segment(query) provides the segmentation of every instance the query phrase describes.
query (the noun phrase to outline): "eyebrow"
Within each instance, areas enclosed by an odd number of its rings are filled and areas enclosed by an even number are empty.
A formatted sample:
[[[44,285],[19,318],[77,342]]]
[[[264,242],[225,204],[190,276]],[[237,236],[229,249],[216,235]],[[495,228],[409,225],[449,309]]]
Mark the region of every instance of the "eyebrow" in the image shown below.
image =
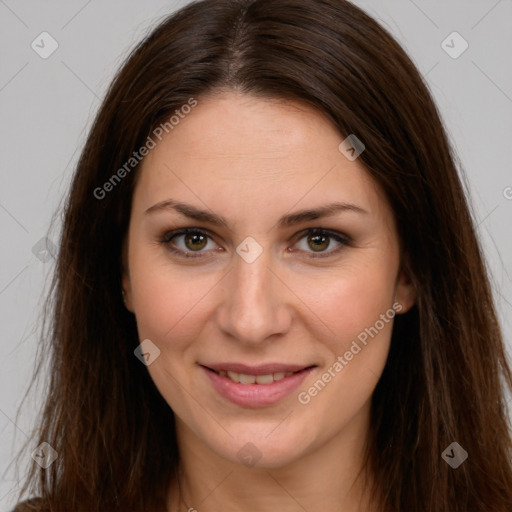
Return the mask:
[[[285,215],[279,219],[277,224],[279,228],[289,227],[307,221],[314,220],[334,215],[339,212],[344,212],[349,211],[362,214],[369,214],[366,210],[354,204],[343,202],[334,202],[317,208],[303,210],[293,213]],[[227,220],[222,216],[206,210],[199,209],[192,205],[176,201],[172,199],[168,199],[157,203],[144,211],[145,215],[163,211],[173,210],[181,214],[186,217],[199,221],[209,223],[215,226],[229,227]]]

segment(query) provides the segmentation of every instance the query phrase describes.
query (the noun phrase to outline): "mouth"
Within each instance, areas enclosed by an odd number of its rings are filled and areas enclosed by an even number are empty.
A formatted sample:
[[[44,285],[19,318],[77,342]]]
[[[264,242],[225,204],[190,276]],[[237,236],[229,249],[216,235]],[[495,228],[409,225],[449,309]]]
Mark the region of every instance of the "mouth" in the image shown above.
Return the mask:
[[[264,385],[271,384],[301,372],[311,367],[307,367],[300,370],[293,372],[288,371],[283,373],[283,371],[264,374],[260,374],[242,373],[229,370],[215,370],[210,368],[206,368],[222,377],[225,377],[236,383],[239,383],[245,385],[255,384]]]
[[[251,366],[235,363],[223,363],[200,365],[208,377],[215,390],[224,398],[237,405],[251,408],[268,406],[278,402],[287,396],[302,383],[306,376],[313,371],[316,365],[301,365],[269,364],[258,366]]]

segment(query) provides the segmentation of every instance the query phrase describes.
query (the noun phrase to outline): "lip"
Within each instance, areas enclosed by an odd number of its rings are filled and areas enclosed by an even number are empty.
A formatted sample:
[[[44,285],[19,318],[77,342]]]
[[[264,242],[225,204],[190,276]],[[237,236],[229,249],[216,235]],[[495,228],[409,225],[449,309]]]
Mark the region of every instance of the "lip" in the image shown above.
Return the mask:
[[[201,370],[206,374],[214,388],[222,397],[239,406],[250,408],[259,408],[273,405],[282,400],[293,392],[315,368],[315,366],[304,367],[303,365],[298,366],[294,365],[272,364],[257,366],[249,366],[237,363],[227,364],[200,365]],[[297,372],[292,375],[268,384],[245,384],[237,383],[212,371],[226,370],[253,375],[262,375],[281,372]]]

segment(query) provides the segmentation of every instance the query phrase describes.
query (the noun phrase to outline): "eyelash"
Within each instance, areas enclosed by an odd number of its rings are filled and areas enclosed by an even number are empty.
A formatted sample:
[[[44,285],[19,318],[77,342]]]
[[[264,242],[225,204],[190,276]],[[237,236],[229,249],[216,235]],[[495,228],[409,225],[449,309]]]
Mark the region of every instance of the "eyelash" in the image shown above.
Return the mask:
[[[335,249],[330,251],[314,253],[314,252],[305,251],[309,258],[326,258],[339,253],[343,249],[350,244],[350,238],[340,233],[320,228],[310,228],[298,234],[295,244],[301,240],[311,235],[323,235],[340,243],[341,245]],[[200,258],[204,258],[204,251],[184,251],[172,246],[170,243],[174,238],[189,234],[198,234],[206,236],[208,239],[213,240],[209,233],[204,230],[196,228],[185,228],[165,233],[159,242],[166,246],[168,250],[180,257],[185,259]]]

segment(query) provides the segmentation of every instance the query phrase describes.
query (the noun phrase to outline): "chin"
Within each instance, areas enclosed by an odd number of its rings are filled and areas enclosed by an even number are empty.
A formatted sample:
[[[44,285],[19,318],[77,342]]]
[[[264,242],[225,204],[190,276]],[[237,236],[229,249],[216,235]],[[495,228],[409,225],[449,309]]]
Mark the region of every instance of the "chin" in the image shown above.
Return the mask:
[[[205,440],[212,450],[232,463],[250,468],[272,469],[286,466],[293,463],[307,452],[307,448],[313,444],[313,440],[304,437],[304,428],[299,425],[295,427],[288,425],[281,425],[277,422],[273,422],[270,428],[267,423],[263,429],[260,425],[249,426],[245,424],[236,429],[228,429],[233,437],[224,436],[222,441],[211,439]],[[276,432],[282,427],[282,432]]]

